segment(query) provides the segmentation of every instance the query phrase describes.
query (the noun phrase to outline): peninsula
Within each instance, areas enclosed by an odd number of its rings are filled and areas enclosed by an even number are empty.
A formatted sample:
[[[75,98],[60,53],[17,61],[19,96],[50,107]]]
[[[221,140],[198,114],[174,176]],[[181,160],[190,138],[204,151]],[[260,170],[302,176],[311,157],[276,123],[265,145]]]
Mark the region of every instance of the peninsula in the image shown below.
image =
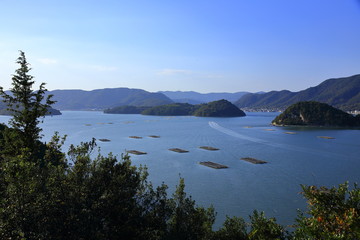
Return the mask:
[[[110,109],[105,110],[104,113],[121,114],[130,113],[134,114],[135,113],[146,115],[165,116],[187,116],[210,117],[239,117],[246,116],[246,114],[232,103],[226,100],[222,99],[222,100],[215,101],[204,104],[200,104],[194,105],[186,103],[175,103],[158,106],[147,108],[141,108],[132,106],[130,107],[118,107]]]
[[[282,113],[273,120],[271,124],[278,126],[288,126],[292,125],[311,126],[339,127],[360,127],[360,115],[354,116],[331,106],[327,104],[313,101],[305,101],[303,102],[299,102],[290,106]]]

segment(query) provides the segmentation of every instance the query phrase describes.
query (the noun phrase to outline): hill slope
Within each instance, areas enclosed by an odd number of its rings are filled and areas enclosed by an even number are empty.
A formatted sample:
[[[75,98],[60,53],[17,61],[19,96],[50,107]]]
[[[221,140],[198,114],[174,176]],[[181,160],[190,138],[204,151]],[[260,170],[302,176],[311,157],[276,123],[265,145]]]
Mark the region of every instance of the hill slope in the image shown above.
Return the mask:
[[[48,92],[48,94],[52,94],[54,95],[53,99],[57,101],[53,107],[62,110],[90,110],[94,109],[99,110],[120,106],[130,105],[135,106],[155,106],[172,103],[172,100],[160,93],[154,93],[148,92],[144,90],[139,89],[119,88],[113,88],[109,89],[99,89],[90,91],[78,90],[56,90]]]
[[[141,113],[147,115],[173,116],[186,115],[191,115],[201,117],[241,117],[246,115],[245,113],[227,100],[221,99],[223,100],[214,101],[209,103],[203,104],[193,105],[186,103],[178,103],[160,106],[154,107],[146,110]]]
[[[360,115],[355,117],[352,115],[342,111],[327,104],[313,101],[306,101],[304,102],[299,102],[290,106],[282,113],[275,118],[272,122],[273,125],[297,125],[320,126],[350,127],[360,126]]]
[[[206,104],[202,104],[193,114],[194,116],[207,117],[241,117],[246,115],[245,113],[233,104],[226,100],[222,99],[223,100],[215,101]]]
[[[274,91],[262,94],[248,94],[242,97],[234,104],[240,108],[253,108],[258,109],[262,108],[273,109],[284,109],[294,103],[301,101],[316,101],[326,103],[338,108],[345,110],[355,110],[360,109],[360,75],[353,75],[355,76],[327,80],[318,85],[299,92],[291,92],[286,90],[282,91]]]

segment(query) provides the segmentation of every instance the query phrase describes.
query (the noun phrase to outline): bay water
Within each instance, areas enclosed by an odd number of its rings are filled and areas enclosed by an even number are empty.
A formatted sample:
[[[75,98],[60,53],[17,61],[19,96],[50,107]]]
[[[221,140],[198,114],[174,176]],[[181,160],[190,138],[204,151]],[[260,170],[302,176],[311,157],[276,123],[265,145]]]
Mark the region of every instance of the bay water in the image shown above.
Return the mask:
[[[217,213],[216,228],[225,220],[225,215],[248,217],[254,209],[265,212],[266,216],[274,217],[283,225],[293,224],[298,209],[306,210],[306,201],[302,198],[300,184],[332,187],[349,180],[351,186],[355,182],[360,182],[360,130],[352,129],[305,128],[297,127],[276,127],[269,125],[278,113],[247,113],[247,117],[229,118],[212,118],[185,116],[171,117],[113,114],[106,114],[94,111],[64,111],[62,116],[46,117],[41,125],[44,134],[43,141],[49,141],[55,131],[68,136],[63,150],[67,151],[69,145],[91,140],[93,138],[111,140],[107,142],[96,141],[103,155],[111,153],[119,156],[127,150],[136,150],[146,152],[146,155],[131,155],[132,163],[137,166],[146,165],[149,173],[149,180],[156,186],[163,182],[169,186],[169,194],[172,194],[181,177],[185,179],[186,191],[200,205],[206,207],[213,205]],[[203,161],[211,161],[228,166],[228,169],[214,169],[198,164]],[[244,157],[250,157],[269,162],[266,164],[253,164],[239,159]],[[167,150],[171,148],[180,148],[189,151],[188,153],[178,153]],[[217,151],[210,151],[198,148],[201,146],[210,146],[220,149]],[[0,122],[7,123],[10,117],[0,115]],[[161,136],[157,138],[148,137],[151,135]],[[137,136],[142,138],[129,138],[129,136]],[[333,138],[328,139],[322,136]]]

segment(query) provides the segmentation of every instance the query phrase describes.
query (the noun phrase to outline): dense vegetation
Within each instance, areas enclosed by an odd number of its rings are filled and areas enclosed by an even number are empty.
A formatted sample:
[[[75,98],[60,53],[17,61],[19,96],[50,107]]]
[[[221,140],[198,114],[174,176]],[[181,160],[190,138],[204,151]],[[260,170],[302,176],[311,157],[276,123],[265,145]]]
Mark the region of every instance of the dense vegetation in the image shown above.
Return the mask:
[[[194,111],[201,105],[194,105],[186,103],[173,103],[175,104],[170,104],[154,107],[146,110],[141,113],[144,115],[148,115],[167,116],[184,116],[193,115]]]
[[[199,107],[193,114],[194,116],[207,117],[240,117],[245,116],[245,113],[237,107],[228,101],[226,100],[220,100],[218,101],[214,101],[207,104],[204,104]]]
[[[333,107],[327,104],[311,101],[306,102],[301,102],[294,104],[289,107],[282,113],[275,118],[272,123],[275,125],[298,125],[321,126],[349,127],[360,127],[360,115],[354,116]]]
[[[298,92],[291,92],[286,90],[282,91],[274,91],[262,94],[248,94],[242,97],[234,104],[240,108],[267,109],[284,109],[291,105],[301,101],[314,101],[323,102],[346,111],[351,110],[360,110],[360,74],[349,77],[326,80],[317,86]]]
[[[204,104],[193,105],[186,103],[176,103],[147,108],[131,106],[122,107],[118,107],[106,110],[104,113],[117,113],[121,114],[128,113],[140,113],[144,115],[170,116],[191,116],[189,115],[204,117],[234,117],[245,116],[245,113],[239,109],[231,103],[226,100],[220,100]]]
[[[48,93],[54,96],[54,100],[58,101],[54,105],[55,108],[62,110],[101,110],[118,106],[124,106],[128,105],[137,106],[155,106],[167,104],[172,103],[172,101],[162,93],[153,93],[145,91],[140,89],[118,88],[113,88],[109,89],[99,89],[90,91],[78,90],[55,90]]]
[[[140,114],[144,111],[152,107],[146,107],[128,106],[118,106],[120,107],[116,107],[104,110],[104,113],[111,114]]]
[[[48,144],[41,143],[41,128],[37,125],[45,113],[46,107],[52,102],[41,103],[45,88],[39,87],[43,92],[34,99],[24,97],[29,94],[36,94],[31,89],[32,83],[23,52],[17,61],[21,65],[13,79],[15,87],[11,90],[15,93],[13,98],[5,98],[7,106],[11,106],[15,102],[26,106],[30,104],[37,107],[25,108],[20,111],[15,110],[9,127],[0,124],[0,239],[130,239],[221,240],[242,239],[246,240],[275,239],[360,239],[360,190],[356,186],[350,191],[346,183],[336,188],[319,188],[312,186],[303,186],[303,194],[309,202],[308,211],[299,215],[293,233],[289,233],[272,218],[266,218],[263,212],[254,211],[248,224],[240,217],[228,217],[221,228],[215,232],[212,228],[216,215],[214,209],[197,206],[194,200],[185,193],[184,179],[180,179],[179,186],[170,198],[167,194],[167,187],[163,184],[155,188],[147,180],[146,168],[138,168],[132,165],[128,156],[124,155],[119,159],[112,155],[104,156],[99,154],[93,157],[96,152],[96,141],[85,142],[76,147],[72,145],[66,154],[60,151],[65,139],[56,133]],[[5,94],[0,87],[0,94]]]

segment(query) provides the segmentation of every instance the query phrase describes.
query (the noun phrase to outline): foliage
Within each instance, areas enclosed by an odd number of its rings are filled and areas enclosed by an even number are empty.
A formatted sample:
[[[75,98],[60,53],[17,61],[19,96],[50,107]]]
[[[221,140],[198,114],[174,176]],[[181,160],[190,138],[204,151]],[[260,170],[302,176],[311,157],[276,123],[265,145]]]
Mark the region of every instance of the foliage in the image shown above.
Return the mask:
[[[247,240],[248,238],[247,229],[246,224],[243,218],[239,217],[233,217],[231,218],[227,216],[225,221],[220,229],[214,233],[213,239],[220,240]]]
[[[194,115],[192,116],[211,117],[232,117],[245,116],[245,113],[232,104],[226,100],[221,100],[203,104],[194,105],[186,103],[177,103],[158,106],[143,110],[140,114],[149,115],[172,116],[187,116]],[[113,108],[112,112],[117,111],[118,114],[120,112]]]
[[[322,126],[339,126],[337,127],[345,126],[347,127],[360,126],[359,118],[335,108],[334,108],[329,105],[324,103],[314,102],[299,102],[292,105],[286,109],[283,113],[279,115],[273,120],[273,124],[280,125],[299,125]]]
[[[300,212],[297,221],[298,225],[295,231],[295,235],[296,239],[360,239],[360,189],[355,185],[353,189],[349,191],[348,182],[344,184],[340,184],[338,188],[334,187],[331,188],[310,186],[302,186],[303,194],[308,202],[308,210],[305,214]]]
[[[249,234],[249,239],[252,240],[256,240],[269,239],[267,240],[276,239],[286,239],[286,233],[284,229],[281,225],[277,224],[275,218],[271,218],[267,219],[265,216],[264,212],[259,212],[255,210],[252,216],[250,216],[251,224],[251,230]]]
[[[172,211],[172,215],[168,223],[168,234],[165,239],[183,240],[198,239],[209,239],[211,235],[212,231],[212,226],[215,220],[215,215],[214,208],[211,207],[207,209],[200,207],[195,207],[195,201],[190,198],[186,197],[184,179],[180,179],[180,183],[175,192],[172,200],[171,198],[169,202]]]
[[[149,109],[143,111],[142,114],[147,115],[167,116],[185,116],[192,115],[195,110],[195,109],[199,106],[186,103],[173,103],[175,104],[170,104],[159,106],[153,107]]]
[[[104,113],[113,114],[139,114],[147,109],[151,108],[149,107],[131,106],[120,106],[113,108],[104,110]]]
[[[31,90],[34,83],[33,78],[29,73],[31,69],[28,64],[24,52],[20,51],[20,55],[17,60],[17,63],[21,66],[15,72],[12,78],[12,85],[11,94],[7,94],[0,86],[0,96],[3,96],[3,101],[7,104],[9,112],[12,112],[13,117],[9,122],[14,131],[11,133],[18,136],[18,141],[19,145],[15,147],[19,152],[24,151],[29,153],[33,156],[38,152],[40,147],[38,141],[41,137],[40,133],[42,129],[37,125],[41,122],[40,118],[46,115],[50,106],[55,102],[51,100],[52,95],[49,95],[44,99],[45,92],[48,91],[45,88],[45,83],[40,84],[39,89],[36,91]]]
[[[203,104],[195,111],[193,115],[197,116],[206,117],[238,117],[245,116],[245,113],[237,107],[228,101],[223,99],[222,100],[216,101],[211,102],[207,104]]]

